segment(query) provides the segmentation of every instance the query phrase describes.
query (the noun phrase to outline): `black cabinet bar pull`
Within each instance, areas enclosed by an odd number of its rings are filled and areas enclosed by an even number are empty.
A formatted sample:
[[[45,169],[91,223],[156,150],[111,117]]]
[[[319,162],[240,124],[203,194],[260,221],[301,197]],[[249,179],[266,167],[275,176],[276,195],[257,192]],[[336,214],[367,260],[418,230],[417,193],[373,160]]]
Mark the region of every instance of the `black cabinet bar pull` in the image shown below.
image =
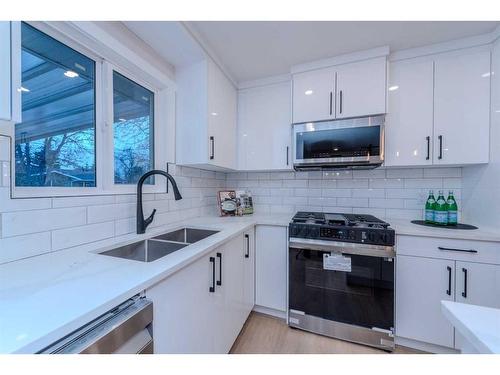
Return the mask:
[[[447,266],[448,276],[448,289],[446,290],[446,294],[450,296],[451,296],[451,291],[452,273],[452,268],[449,266]]]
[[[443,157],[442,150],[443,152],[443,136],[441,135],[438,136],[439,142],[439,154],[438,159],[442,159]]]
[[[474,253],[478,253],[478,251],[473,249],[458,249],[454,248],[438,247],[439,250],[444,251],[452,251],[461,252]]]
[[[214,160],[214,150],[215,152],[214,136],[210,136],[211,148],[210,160]]]
[[[249,248],[250,244],[249,235],[247,234],[245,234],[246,242],[246,249],[245,258],[249,258]]]
[[[462,293],[462,297],[465,298],[467,298],[467,270],[466,268],[462,268],[462,272],[464,273],[464,289]]]
[[[215,259],[214,257],[210,257],[209,259],[212,264],[212,286],[209,287],[209,292],[214,293],[215,291],[215,277],[216,279],[215,270]]]
[[[343,104],[343,92],[341,89],[339,94],[340,96],[339,105],[340,109],[339,107],[339,113],[342,114]]]
[[[329,114],[332,115],[333,106],[332,101],[333,103],[333,92],[330,92],[329,101]]]
[[[430,136],[428,136],[426,137],[427,145],[427,155],[426,160],[429,160],[430,158]]]
[[[218,252],[219,253],[216,253],[217,258],[219,258],[219,280],[217,280],[217,285],[220,286],[222,285],[222,254]]]
[[[287,146],[286,149],[286,164],[288,167],[289,163],[289,146]]]

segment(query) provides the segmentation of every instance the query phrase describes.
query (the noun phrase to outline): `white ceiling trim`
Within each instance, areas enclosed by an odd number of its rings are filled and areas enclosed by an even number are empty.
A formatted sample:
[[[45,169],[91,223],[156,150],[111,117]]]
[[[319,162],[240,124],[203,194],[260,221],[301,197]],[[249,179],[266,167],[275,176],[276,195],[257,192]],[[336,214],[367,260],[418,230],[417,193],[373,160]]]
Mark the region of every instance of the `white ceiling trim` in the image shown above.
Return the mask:
[[[198,31],[187,22],[183,21],[180,21],[181,24],[195,41],[199,44],[207,56],[207,57],[212,59],[215,63],[232,83],[235,87],[239,87],[237,81],[232,75],[224,64]]]
[[[365,60],[378,57],[388,56],[390,52],[389,46],[380,47],[371,49],[357,52],[339,55],[337,56],[297,65],[292,66],[290,70],[292,74],[313,70],[349,63],[359,61]]]
[[[291,74],[287,74],[277,75],[255,80],[245,81],[238,84],[238,89],[241,90],[260,87],[287,82],[291,81]]]

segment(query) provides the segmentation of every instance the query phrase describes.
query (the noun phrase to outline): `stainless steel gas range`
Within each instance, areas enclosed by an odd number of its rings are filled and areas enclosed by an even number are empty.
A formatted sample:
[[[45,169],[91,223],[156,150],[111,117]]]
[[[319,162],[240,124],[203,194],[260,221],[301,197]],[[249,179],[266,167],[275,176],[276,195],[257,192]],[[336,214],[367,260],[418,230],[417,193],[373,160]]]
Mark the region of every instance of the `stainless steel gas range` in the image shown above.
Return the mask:
[[[390,351],[394,348],[394,250],[395,235],[388,223],[369,215],[305,212],[297,212],[289,226],[289,307],[288,322],[289,326],[328,336],[368,345]]]

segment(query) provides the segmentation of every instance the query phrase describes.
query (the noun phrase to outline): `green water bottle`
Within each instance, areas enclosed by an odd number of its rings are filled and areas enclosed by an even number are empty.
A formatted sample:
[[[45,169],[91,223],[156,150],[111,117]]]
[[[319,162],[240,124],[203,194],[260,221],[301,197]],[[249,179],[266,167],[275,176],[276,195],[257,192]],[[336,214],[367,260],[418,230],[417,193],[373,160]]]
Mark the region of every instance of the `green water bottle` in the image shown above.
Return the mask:
[[[449,191],[449,194],[447,200],[448,220],[448,225],[457,225],[458,221],[458,217],[457,213],[458,211],[458,207],[456,201],[454,197],[453,191]]]
[[[434,205],[436,200],[435,199],[433,192],[433,190],[430,190],[429,193],[425,206],[425,222],[428,223],[434,223]]]
[[[439,191],[438,197],[434,205],[434,223],[436,224],[445,226],[448,222],[448,207],[445,199],[443,195],[443,191]]]

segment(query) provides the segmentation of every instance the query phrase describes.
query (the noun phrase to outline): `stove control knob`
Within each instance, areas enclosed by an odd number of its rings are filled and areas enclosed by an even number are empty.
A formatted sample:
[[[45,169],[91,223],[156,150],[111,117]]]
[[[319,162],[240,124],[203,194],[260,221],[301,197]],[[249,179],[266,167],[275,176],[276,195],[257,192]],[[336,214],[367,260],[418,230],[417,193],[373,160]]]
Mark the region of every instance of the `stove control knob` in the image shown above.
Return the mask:
[[[389,237],[387,233],[382,233],[380,236],[380,238],[381,242],[385,244],[389,242]]]
[[[355,240],[356,238],[355,231],[351,230],[350,230],[348,235],[350,240]]]

